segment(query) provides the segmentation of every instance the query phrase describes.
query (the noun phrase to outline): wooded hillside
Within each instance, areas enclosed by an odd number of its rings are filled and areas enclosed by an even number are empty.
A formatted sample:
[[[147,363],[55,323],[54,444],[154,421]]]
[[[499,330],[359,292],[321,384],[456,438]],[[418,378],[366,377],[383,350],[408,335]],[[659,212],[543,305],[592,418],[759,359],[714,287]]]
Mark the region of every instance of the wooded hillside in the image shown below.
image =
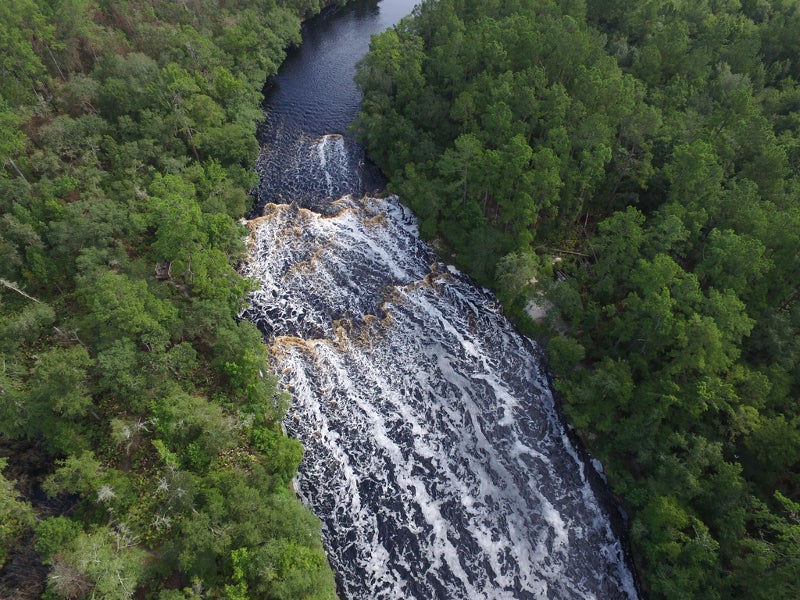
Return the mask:
[[[411,18],[375,39],[357,77],[366,97],[355,129],[399,196],[419,214],[422,234],[483,283],[494,287],[522,328],[546,343],[568,417],[605,468],[609,483],[630,515],[633,550],[646,592],[651,598],[800,598],[800,179],[800,3],[795,1],[567,0],[425,0]],[[525,309],[531,300],[548,310],[544,324],[532,322]]]
[[[289,486],[303,452],[298,442],[282,435],[279,422],[288,401],[267,370],[266,350],[254,325],[236,320],[251,285],[234,270],[244,254],[241,218],[248,209],[258,146],[254,135],[263,85],[283,59],[285,47],[300,41],[300,19],[320,10],[320,0],[2,0],[0,4],[0,379],[0,507],[0,596],[18,598],[324,598],[335,598],[333,577],[321,547],[319,522],[295,498]]]

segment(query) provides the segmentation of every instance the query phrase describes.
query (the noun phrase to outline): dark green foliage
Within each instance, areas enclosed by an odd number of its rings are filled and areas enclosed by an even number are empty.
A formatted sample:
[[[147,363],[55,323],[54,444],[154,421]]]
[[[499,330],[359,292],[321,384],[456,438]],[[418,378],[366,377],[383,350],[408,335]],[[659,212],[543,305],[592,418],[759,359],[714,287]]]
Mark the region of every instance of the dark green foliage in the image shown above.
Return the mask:
[[[256,328],[237,319],[250,285],[235,270],[245,251],[240,219],[249,207],[261,87],[282,61],[286,46],[299,42],[299,20],[321,9],[317,1],[209,0],[179,3],[168,0],[14,0],[0,5],[0,340],[0,447],[24,436],[49,454],[50,470],[41,483],[51,506],[72,507],[67,517],[41,513],[34,544],[50,569],[46,598],[229,597],[243,585],[259,597],[335,598],[333,578],[321,547],[319,522],[292,496],[289,486],[303,453],[299,443],[282,435],[278,424],[288,401],[269,371],[267,351]],[[0,474],[0,565],[29,532],[35,514]],[[23,589],[8,592],[24,599]]]
[[[601,50],[600,39],[569,16],[535,18],[534,3],[525,3],[516,10],[487,8],[468,18],[449,3],[426,2],[417,12],[417,18],[378,38],[357,77],[365,93],[362,112],[354,127],[381,166],[396,179],[396,188],[421,215],[427,232],[428,219],[444,217],[439,228],[446,242],[457,252],[460,262],[471,267],[482,281],[491,282],[496,260],[511,250],[529,244],[541,232],[574,227],[603,187],[620,137],[642,146],[630,124],[649,121],[637,104],[643,95],[642,86],[628,76]],[[419,201],[419,177],[429,181],[439,191],[435,210]],[[626,160],[626,178],[640,178],[650,164]],[[647,153],[647,147],[618,148],[618,161],[627,152]],[[479,252],[468,247],[476,237],[489,245]]]
[[[655,598],[794,598],[800,585],[796,509],[800,494],[800,411],[800,353],[798,161],[797,26],[798,3],[719,2],[705,3],[528,0],[500,4],[460,0],[428,0],[394,30],[376,38],[357,75],[365,97],[355,130],[402,197],[418,214],[422,232],[483,282],[494,285],[507,310],[528,331],[546,338],[567,415],[604,464],[612,486],[632,515],[631,537],[647,593]],[[525,311],[530,301],[545,315],[536,326]]]

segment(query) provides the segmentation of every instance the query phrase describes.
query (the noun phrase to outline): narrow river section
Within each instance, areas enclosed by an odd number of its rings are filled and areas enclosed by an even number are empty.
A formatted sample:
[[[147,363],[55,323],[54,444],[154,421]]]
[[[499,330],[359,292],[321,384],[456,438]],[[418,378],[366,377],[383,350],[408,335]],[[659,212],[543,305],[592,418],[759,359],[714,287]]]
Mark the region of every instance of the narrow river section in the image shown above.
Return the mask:
[[[559,418],[536,346],[509,325],[493,295],[444,263],[419,239],[415,217],[395,198],[372,193],[381,179],[372,173],[361,148],[346,135],[346,125],[356,116],[360,97],[352,81],[355,64],[367,51],[370,35],[391,26],[414,8],[410,0],[359,1],[324,13],[304,26],[304,43],[292,53],[267,90],[266,117],[261,133],[257,216],[250,220],[250,254],[243,272],[260,283],[244,316],[260,326],[271,349],[274,367],[294,400],[283,424],[306,448],[296,483],[298,494],[322,520],[324,541],[342,599],[458,600],[636,598],[636,589],[621,546],[588,480],[589,467],[571,444]]]

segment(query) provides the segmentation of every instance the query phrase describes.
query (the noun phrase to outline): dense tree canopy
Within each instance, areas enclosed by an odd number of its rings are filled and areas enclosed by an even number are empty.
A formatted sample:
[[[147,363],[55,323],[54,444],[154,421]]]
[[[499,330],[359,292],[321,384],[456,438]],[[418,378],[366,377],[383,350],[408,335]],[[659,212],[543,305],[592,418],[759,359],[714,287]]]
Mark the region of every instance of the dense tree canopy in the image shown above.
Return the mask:
[[[528,332],[547,342],[567,415],[605,467],[610,484],[631,516],[631,539],[646,592],[653,598],[796,598],[800,592],[798,520],[800,496],[800,206],[798,102],[800,6],[795,0],[765,3],[733,0],[726,2],[520,0],[512,2],[426,0],[396,28],[376,38],[357,75],[365,96],[355,130],[403,200],[419,214],[422,233],[483,283],[495,286],[509,311]],[[548,311],[544,322],[534,323],[525,309],[532,302]]]
[[[335,598],[333,577],[321,547],[319,522],[295,499],[289,485],[303,453],[298,443],[282,435],[279,422],[288,402],[268,371],[266,351],[256,328],[236,319],[251,285],[234,270],[244,253],[241,219],[248,207],[261,88],[283,59],[285,47],[298,42],[301,18],[321,10],[318,0],[126,0],[11,0],[0,3],[0,355],[0,457],[0,517],[0,593],[22,598]]]

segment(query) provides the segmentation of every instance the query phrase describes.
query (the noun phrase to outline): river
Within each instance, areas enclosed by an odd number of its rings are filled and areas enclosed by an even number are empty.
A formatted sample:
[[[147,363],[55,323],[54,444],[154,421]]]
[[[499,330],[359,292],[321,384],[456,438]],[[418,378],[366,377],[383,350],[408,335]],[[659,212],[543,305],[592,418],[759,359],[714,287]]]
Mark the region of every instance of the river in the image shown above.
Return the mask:
[[[491,600],[549,598],[636,598],[636,589],[621,546],[589,482],[589,467],[571,444],[555,407],[538,348],[509,325],[493,295],[442,261],[419,239],[415,218],[396,198],[373,194],[382,178],[372,171],[362,149],[346,135],[346,125],[356,116],[360,97],[352,81],[356,61],[367,51],[369,36],[391,26],[412,10],[413,1],[360,2],[325,12],[305,25],[303,46],[293,51],[267,90],[266,117],[260,135],[263,150],[259,160],[258,215],[250,220],[250,255],[243,271],[260,282],[245,316],[261,327],[271,348],[273,365],[293,400],[283,425],[306,447],[295,488],[323,523],[323,539],[342,599]]]

